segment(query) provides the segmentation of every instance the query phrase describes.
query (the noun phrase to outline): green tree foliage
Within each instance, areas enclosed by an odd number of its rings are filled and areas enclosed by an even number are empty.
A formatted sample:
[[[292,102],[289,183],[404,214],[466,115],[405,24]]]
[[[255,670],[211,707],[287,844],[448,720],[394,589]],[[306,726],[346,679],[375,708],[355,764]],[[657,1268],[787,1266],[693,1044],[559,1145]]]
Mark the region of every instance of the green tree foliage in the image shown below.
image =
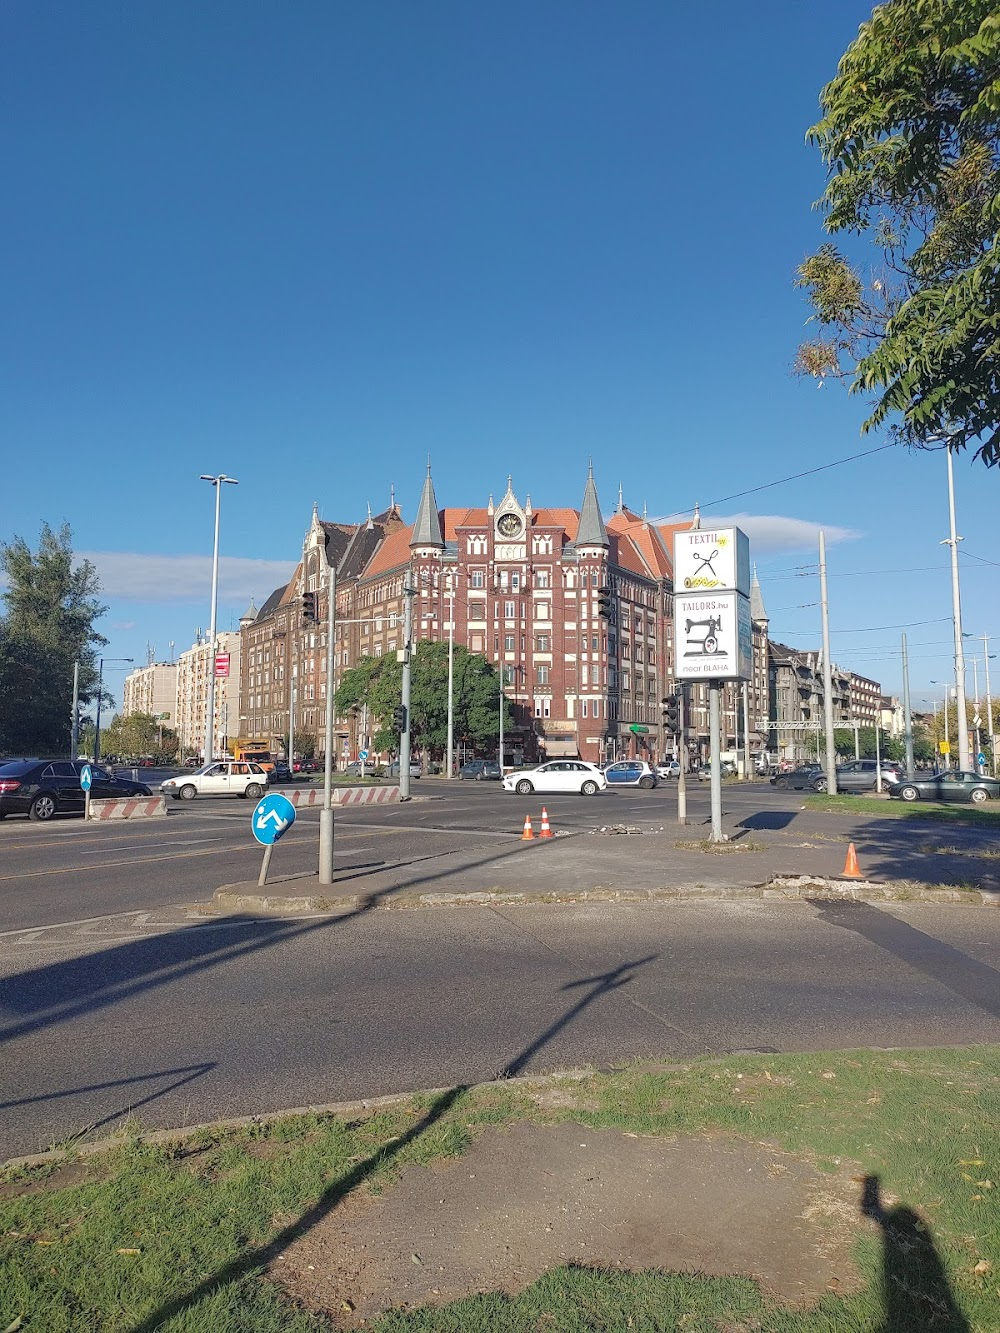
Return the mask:
[[[336,709],[341,715],[368,706],[373,745],[379,750],[396,751],[399,739],[392,726],[393,712],[401,699],[402,666],[393,655],[363,659],[353,668],[345,672],[335,696]],[[499,720],[499,674],[483,657],[457,644],[454,649],[454,737],[482,749],[496,743]],[[411,743],[417,748],[439,755],[447,744],[447,705],[448,643],[423,640],[415,644],[411,669],[411,698],[410,715]],[[505,726],[511,726],[510,708],[505,702]]]
[[[50,754],[69,753],[74,660],[80,663],[80,706],[97,700],[96,650],[107,642],[93,627],[106,608],[97,601],[100,586],[95,568],[88,560],[74,562],[69,525],[55,531],[43,524],[37,552],[33,552],[20,536],[0,546],[0,567],[7,579],[3,597],[7,612],[0,620],[0,753]]]
[[[166,761],[176,756],[178,743],[175,733],[165,727],[152,715],[140,712],[124,716],[116,714],[106,728],[102,727],[101,747],[103,756],[114,756],[123,761],[151,755],[158,761]]]
[[[976,444],[976,456],[990,467],[1000,461],[1000,24],[996,0],[889,0],[877,7],[839,63],[838,74],[820,94],[824,116],[808,133],[831,173],[821,204],[827,231],[867,237],[881,254],[881,262],[871,274],[850,262],[829,242],[799,267],[797,284],[808,292],[821,335],[799,347],[798,373],[847,379],[852,391],[873,395],[875,404],[863,430],[888,424],[898,441],[922,447],[947,441],[956,448]]]

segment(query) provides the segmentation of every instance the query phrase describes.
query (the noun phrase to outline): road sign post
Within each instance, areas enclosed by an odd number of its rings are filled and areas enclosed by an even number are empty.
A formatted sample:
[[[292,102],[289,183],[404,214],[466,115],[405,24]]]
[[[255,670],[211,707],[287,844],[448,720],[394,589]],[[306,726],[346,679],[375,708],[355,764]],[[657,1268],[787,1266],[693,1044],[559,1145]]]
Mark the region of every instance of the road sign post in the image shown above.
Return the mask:
[[[89,820],[90,816],[90,803],[91,799],[90,795],[93,779],[92,769],[89,764],[84,764],[81,770],[80,777],[80,785],[85,794],[85,822]]]
[[[267,793],[257,804],[252,815],[252,830],[254,838],[265,848],[257,886],[264,886],[274,845],[294,823],[296,816],[295,807],[287,797],[280,793]]]

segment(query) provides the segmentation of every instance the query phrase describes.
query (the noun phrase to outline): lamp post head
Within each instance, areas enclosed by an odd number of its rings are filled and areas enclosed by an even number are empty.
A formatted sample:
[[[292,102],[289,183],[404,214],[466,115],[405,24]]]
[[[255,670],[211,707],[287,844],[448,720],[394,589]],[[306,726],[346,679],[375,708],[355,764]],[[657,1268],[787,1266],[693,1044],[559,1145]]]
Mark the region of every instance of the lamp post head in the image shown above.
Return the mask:
[[[239,484],[237,479],[232,478],[224,474],[213,475],[211,474],[201,474],[199,479],[208,481],[215,485],[222,483],[233,484]]]

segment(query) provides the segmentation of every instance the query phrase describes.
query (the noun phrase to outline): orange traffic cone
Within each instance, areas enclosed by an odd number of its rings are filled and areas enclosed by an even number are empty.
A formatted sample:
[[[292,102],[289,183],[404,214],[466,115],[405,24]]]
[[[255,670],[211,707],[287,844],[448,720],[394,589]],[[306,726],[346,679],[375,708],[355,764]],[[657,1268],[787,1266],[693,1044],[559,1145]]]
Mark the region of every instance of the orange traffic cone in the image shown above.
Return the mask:
[[[530,816],[526,816],[521,841],[534,840],[535,836],[533,832],[531,823]]]
[[[539,836],[541,838],[550,838],[554,836],[550,827],[549,820],[546,808],[543,806],[541,817],[541,826]]]
[[[844,869],[842,873],[842,877],[854,879],[863,879],[864,875],[860,870],[854,843],[850,842],[848,849]]]

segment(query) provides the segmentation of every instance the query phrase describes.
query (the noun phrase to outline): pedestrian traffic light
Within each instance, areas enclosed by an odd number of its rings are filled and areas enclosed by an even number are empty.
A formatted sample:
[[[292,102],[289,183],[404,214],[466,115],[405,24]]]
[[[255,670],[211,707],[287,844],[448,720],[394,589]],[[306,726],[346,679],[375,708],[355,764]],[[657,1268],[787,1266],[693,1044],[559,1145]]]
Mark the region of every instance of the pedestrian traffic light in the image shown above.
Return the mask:
[[[610,620],[612,616],[612,594],[610,588],[604,587],[598,589],[598,596],[597,603],[599,616]]]
[[[401,704],[395,707],[393,717],[394,730],[400,734],[404,733],[407,729],[407,708]]]
[[[676,735],[680,730],[680,699],[677,693],[662,699],[663,713],[663,721],[665,729],[669,732]]]
[[[317,622],[317,596],[316,592],[306,592],[302,594],[302,614],[305,621],[311,623]]]

